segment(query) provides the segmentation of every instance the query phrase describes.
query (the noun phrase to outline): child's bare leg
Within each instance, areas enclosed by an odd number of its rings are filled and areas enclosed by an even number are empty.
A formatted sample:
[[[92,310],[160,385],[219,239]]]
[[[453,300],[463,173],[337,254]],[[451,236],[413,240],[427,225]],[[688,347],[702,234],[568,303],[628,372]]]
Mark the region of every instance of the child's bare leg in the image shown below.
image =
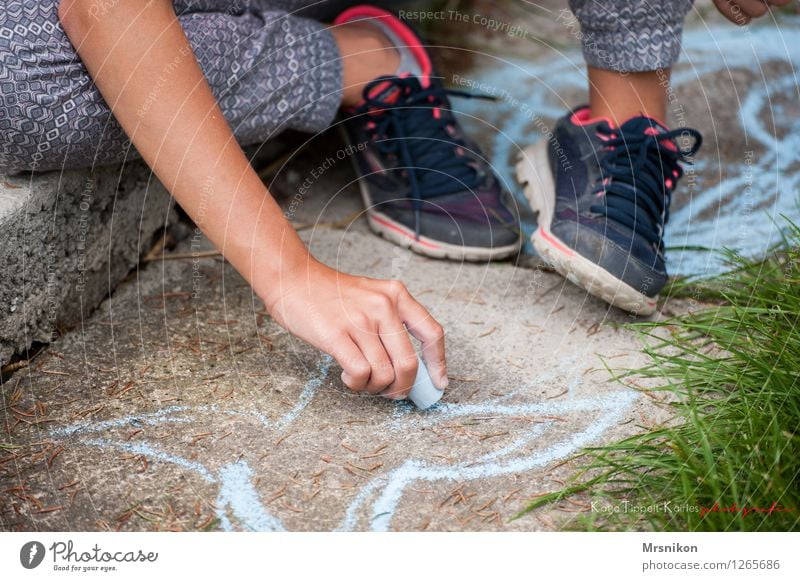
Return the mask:
[[[341,54],[343,79],[342,104],[346,106],[354,105],[361,101],[364,85],[382,75],[390,75],[395,73],[400,63],[400,55],[386,36],[374,25],[367,23],[356,22],[341,25],[331,29]]]
[[[670,69],[679,57],[684,15],[691,9],[693,0],[606,0],[599,2],[592,0],[569,0],[571,12],[563,10],[558,19],[570,30],[580,30],[584,57],[588,66],[591,115],[595,117],[607,117],[618,126],[634,116],[643,115],[664,121]]]
[[[670,75],[670,69],[655,71],[623,73],[589,66],[589,93],[591,113],[594,118],[604,117],[610,119],[617,127],[632,117],[641,115],[650,117],[665,122],[666,112],[667,92]]]

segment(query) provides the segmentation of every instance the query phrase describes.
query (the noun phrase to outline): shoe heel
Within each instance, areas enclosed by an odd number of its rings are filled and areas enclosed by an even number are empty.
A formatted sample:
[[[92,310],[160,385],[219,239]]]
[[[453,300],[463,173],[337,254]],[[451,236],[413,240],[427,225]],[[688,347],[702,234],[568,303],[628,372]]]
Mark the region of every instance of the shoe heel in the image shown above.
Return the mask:
[[[548,142],[545,138],[535,144],[525,148],[519,156],[515,167],[517,180],[523,188],[523,192],[531,207],[538,214],[537,221],[540,227],[545,227],[548,231],[553,217],[555,201],[555,188],[549,163]]]

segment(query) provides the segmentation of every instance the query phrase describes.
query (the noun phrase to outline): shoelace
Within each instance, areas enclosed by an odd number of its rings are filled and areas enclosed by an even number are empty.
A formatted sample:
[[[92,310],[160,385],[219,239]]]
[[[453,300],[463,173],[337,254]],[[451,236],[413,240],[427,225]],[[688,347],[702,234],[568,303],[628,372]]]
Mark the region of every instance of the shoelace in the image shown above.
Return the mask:
[[[471,94],[463,91],[448,89],[434,83],[428,88],[423,88],[416,77],[387,77],[374,79],[364,89],[364,102],[355,112],[373,121],[371,132],[376,138],[376,147],[384,154],[393,154],[398,156],[408,176],[413,209],[416,214],[416,233],[419,237],[419,214],[423,205],[423,200],[465,190],[471,190],[480,186],[485,175],[469,156],[456,154],[456,148],[467,146],[462,141],[453,137],[447,129],[455,124],[448,100],[448,96],[494,100],[492,96]],[[369,96],[376,92],[385,95],[392,95],[391,99]]]
[[[671,196],[677,182],[684,174],[681,162],[691,164],[690,158],[699,150],[702,143],[702,136],[696,129],[684,128],[653,134],[642,132],[625,131],[599,126],[597,131],[610,137],[603,145],[605,152],[600,161],[601,178],[593,193],[604,192],[603,204],[591,205],[590,211],[603,215],[626,226],[655,246],[660,253],[663,249],[663,238],[664,226],[668,221]],[[664,141],[672,142],[677,137],[687,135],[694,139],[692,146],[687,148],[669,147]]]

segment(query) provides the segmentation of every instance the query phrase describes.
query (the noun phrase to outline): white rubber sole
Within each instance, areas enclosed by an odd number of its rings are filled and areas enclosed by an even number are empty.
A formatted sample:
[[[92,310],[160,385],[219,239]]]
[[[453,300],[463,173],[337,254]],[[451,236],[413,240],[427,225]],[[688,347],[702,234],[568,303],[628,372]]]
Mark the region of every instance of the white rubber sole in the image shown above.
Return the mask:
[[[509,258],[519,252],[522,243],[493,248],[473,247],[449,244],[434,240],[424,236],[417,238],[413,230],[380,212],[367,209],[367,216],[368,223],[372,231],[389,241],[421,255],[433,258],[457,261],[480,262],[485,262]],[[366,186],[360,185],[365,205],[369,209],[369,196],[364,190]]]
[[[548,152],[548,140],[542,139],[537,144],[525,148],[519,157],[516,166],[516,175],[533,210],[538,213],[538,227],[531,237],[531,241],[539,255],[558,272],[573,283],[599,298],[616,307],[638,315],[649,315],[656,311],[658,297],[649,297],[617,278],[601,267],[574,251],[550,232],[555,203],[555,187],[549,165]]]
[[[417,253],[428,257],[455,261],[484,262],[506,259],[518,253],[522,245],[520,240],[511,245],[493,248],[475,247],[450,244],[439,241],[423,236],[417,238],[415,232],[406,226],[394,220],[385,214],[371,208],[372,204],[365,180],[359,179],[358,184],[365,207],[369,226],[372,231],[393,243]],[[349,142],[345,130],[340,127],[340,132],[345,141]],[[357,161],[353,158],[353,166],[358,175]]]

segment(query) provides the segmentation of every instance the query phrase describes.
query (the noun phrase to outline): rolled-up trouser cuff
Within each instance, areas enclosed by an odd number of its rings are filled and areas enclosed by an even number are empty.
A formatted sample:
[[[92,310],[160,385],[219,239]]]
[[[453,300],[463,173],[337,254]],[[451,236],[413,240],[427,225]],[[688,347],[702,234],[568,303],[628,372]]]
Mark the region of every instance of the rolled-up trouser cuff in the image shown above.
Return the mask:
[[[680,54],[684,17],[692,5],[692,0],[649,0],[627,1],[571,0],[570,6],[580,24],[580,37],[585,60],[589,66],[622,72],[634,72],[651,71],[674,66]]]
[[[341,104],[343,80],[342,61],[338,46],[329,28],[319,22],[303,18],[303,23],[307,23],[310,29],[315,29],[314,35],[316,50],[307,53],[302,66],[303,72],[292,78],[289,83],[289,93],[299,99],[304,96],[309,104],[299,109],[288,121],[287,125],[292,129],[315,133],[322,131],[331,125]],[[301,46],[306,46],[307,39],[300,38],[295,41]]]
[[[207,26],[212,19],[220,19],[214,26],[232,37],[224,40],[231,45],[225,48],[196,31],[192,18],[181,19],[198,59],[224,114],[239,142],[244,145],[258,143],[274,137],[285,129],[318,132],[328,127],[334,119],[341,102],[342,70],[340,53],[330,30],[315,20],[279,13],[246,14],[235,17],[200,13],[196,16],[198,23]],[[227,26],[225,20],[235,20],[234,26]]]

